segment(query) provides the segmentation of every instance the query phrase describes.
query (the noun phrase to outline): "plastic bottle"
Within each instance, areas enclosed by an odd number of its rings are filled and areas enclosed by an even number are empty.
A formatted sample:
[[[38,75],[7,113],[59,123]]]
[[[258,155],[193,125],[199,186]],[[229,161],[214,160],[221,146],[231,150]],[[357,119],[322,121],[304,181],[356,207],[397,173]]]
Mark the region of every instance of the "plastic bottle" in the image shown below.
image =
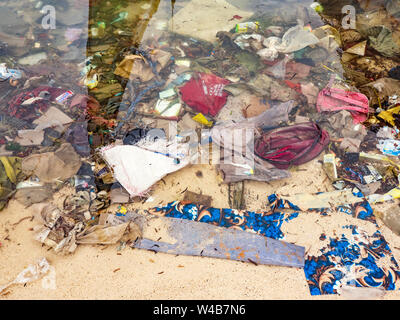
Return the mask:
[[[235,28],[235,32],[238,33],[248,32],[250,29],[254,31],[257,31],[259,27],[259,22],[255,21],[256,22],[246,22],[237,24]]]
[[[327,175],[330,180],[333,181],[337,179],[338,178],[337,173],[336,163],[335,159],[335,155],[331,154],[326,154],[325,156],[324,154],[323,164],[323,168]]]

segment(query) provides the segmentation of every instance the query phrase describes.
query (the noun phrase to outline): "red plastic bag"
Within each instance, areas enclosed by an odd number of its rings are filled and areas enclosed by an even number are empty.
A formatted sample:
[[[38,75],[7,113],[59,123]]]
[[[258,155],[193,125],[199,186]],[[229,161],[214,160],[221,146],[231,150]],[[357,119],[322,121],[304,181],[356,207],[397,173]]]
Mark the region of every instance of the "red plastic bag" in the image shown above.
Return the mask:
[[[223,90],[225,85],[230,83],[230,81],[211,74],[201,73],[197,73],[193,75],[192,79],[180,88],[182,99],[186,104],[197,111],[207,115],[216,116],[221,109],[226,104],[228,93]]]
[[[265,133],[255,141],[255,154],[274,165],[277,168],[282,169],[286,169],[293,165],[299,165],[307,162],[317,157],[328,144],[330,139],[328,133],[320,128],[317,124],[310,122],[291,126],[278,128]]]
[[[352,114],[353,120],[355,124],[360,123],[366,121],[368,117],[369,107],[369,102],[368,98],[364,95],[360,93],[356,92],[346,91],[341,89],[331,88],[334,78],[332,78],[326,88],[322,89],[319,94],[317,100],[317,108],[318,112],[322,112],[326,111],[330,112],[334,111],[347,110]]]

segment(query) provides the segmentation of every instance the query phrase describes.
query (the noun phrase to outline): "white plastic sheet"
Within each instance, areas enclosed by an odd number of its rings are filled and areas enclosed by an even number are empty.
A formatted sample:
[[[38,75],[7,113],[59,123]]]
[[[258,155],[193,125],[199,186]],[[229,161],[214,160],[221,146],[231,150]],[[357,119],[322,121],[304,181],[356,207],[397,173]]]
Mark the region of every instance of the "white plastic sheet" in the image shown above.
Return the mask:
[[[176,171],[186,166],[190,162],[185,158],[180,158],[174,153],[166,153],[150,151],[136,146],[128,145],[117,145],[113,146],[104,147],[101,151],[102,156],[113,169],[115,179],[128,191],[131,196],[140,196],[154,184],[168,174]],[[173,150],[173,148],[168,148],[168,150]],[[178,164],[176,159],[179,159]]]
[[[44,277],[50,271],[51,267],[46,259],[46,258],[43,257],[38,260],[35,264],[31,264],[21,272],[18,275],[14,280],[5,285],[1,286],[0,287],[0,293],[1,293],[12,285],[15,284],[24,284],[38,280]]]
[[[269,60],[274,60],[278,57],[279,53],[291,53],[302,49],[308,46],[318,44],[320,41],[313,33],[308,30],[304,29],[304,25],[300,20],[298,25],[289,29],[283,36],[282,39],[275,37],[270,37],[265,39],[263,43],[265,48],[258,51],[257,54],[263,58]]]

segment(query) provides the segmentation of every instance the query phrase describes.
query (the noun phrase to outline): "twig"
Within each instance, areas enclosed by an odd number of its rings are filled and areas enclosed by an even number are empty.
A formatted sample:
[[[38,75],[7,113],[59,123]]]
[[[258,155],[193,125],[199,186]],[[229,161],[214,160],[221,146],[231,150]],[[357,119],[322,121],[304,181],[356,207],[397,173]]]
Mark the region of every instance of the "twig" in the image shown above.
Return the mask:
[[[17,225],[24,220],[28,219],[32,219],[34,217],[32,216],[27,216],[23,218],[22,218],[17,222],[12,225],[15,226]]]

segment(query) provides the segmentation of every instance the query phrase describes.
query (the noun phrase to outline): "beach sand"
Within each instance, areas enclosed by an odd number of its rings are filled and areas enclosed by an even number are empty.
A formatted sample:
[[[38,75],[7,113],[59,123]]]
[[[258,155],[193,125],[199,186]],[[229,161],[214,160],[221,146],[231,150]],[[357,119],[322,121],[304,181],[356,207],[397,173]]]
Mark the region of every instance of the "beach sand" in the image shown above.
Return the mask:
[[[303,269],[285,267],[258,265],[228,260],[200,257],[178,256],[128,248],[118,251],[118,245],[105,246],[79,245],[74,254],[65,256],[57,255],[34,240],[32,228],[38,223],[34,220],[26,219],[15,225],[21,218],[32,216],[32,211],[12,199],[6,209],[0,213],[0,286],[13,280],[25,267],[44,256],[55,269],[56,281],[56,289],[46,288],[40,280],[25,285],[14,285],[7,289],[0,299],[191,299],[220,299],[224,300],[241,299],[344,299],[338,295],[311,296],[306,281]],[[187,188],[191,191],[206,194],[213,197],[212,207],[228,207],[228,186],[220,183],[215,168],[210,165],[192,165],[166,177],[155,185],[151,192],[154,202],[129,204],[126,208],[147,208],[183,198],[183,191]],[[268,183],[245,181],[246,209],[262,210],[267,202],[267,196],[273,193],[288,194],[334,191],[319,162],[320,157],[297,168],[289,179]],[[393,252],[395,259],[400,262],[400,238],[379,222],[381,231]],[[387,291],[383,299],[400,299],[400,291]],[[297,231],[307,233],[308,217]],[[56,203],[62,200],[64,189],[54,197]],[[393,204],[386,203],[377,208],[383,209]],[[116,204],[106,210],[115,213]],[[199,170],[203,173],[201,178],[195,174]]]

